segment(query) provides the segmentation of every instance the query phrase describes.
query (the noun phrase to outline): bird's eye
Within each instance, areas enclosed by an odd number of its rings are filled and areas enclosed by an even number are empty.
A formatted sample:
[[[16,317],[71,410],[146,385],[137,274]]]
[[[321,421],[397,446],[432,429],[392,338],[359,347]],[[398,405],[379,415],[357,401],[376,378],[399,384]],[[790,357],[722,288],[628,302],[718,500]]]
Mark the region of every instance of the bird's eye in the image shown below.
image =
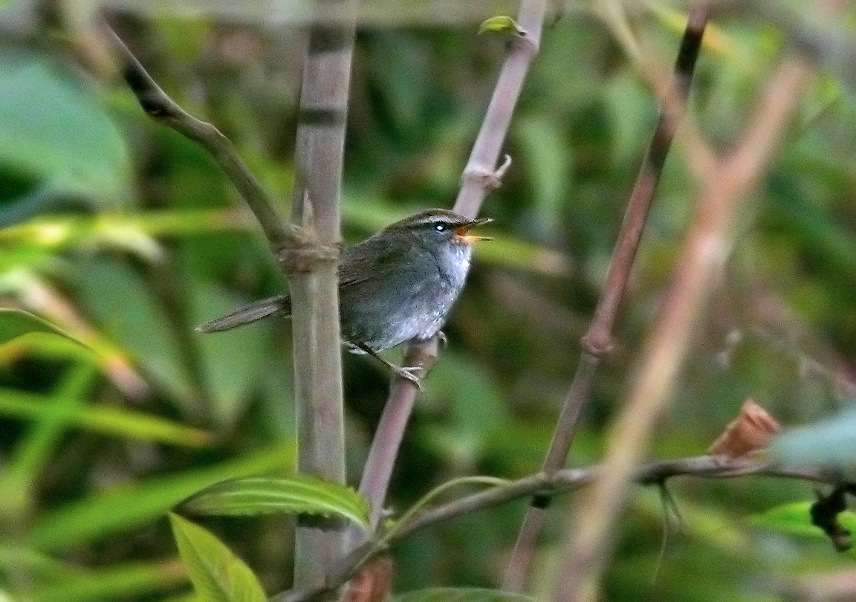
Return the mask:
[[[448,226],[445,222],[435,222],[433,228],[438,232],[443,232],[447,230]]]

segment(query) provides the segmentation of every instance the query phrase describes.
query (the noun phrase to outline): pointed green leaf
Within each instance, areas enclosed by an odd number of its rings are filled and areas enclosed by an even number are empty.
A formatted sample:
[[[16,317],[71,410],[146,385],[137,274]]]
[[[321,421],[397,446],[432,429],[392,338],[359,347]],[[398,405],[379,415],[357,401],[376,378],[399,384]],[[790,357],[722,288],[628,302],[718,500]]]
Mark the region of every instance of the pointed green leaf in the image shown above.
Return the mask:
[[[292,468],[296,459],[293,443],[286,443],[251,452],[229,461],[186,472],[148,478],[144,481],[93,494],[85,498],[43,513],[30,529],[28,541],[39,550],[61,549],[80,542],[97,540],[148,524],[183,499],[202,488],[225,478],[245,476],[249,474],[280,472]]]
[[[177,399],[184,401],[192,398],[194,394],[194,383],[185,363],[181,361],[181,352],[177,336],[191,336],[187,333],[178,333],[173,330],[165,308],[152,285],[126,262],[116,257],[97,256],[84,258],[76,267],[81,273],[81,277],[76,280],[77,300],[105,335],[135,357],[151,378]]]
[[[202,599],[214,602],[229,602],[233,601],[250,602],[265,602],[267,598],[257,578],[248,566],[235,555],[211,533],[195,524],[171,513],[169,517],[178,548],[196,591]]]
[[[501,15],[487,19],[481,23],[478,30],[478,34],[489,33],[511,33],[518,36],[522,36],[526,33],[513,18],[509,16]]]
[[[0,346],[22,336],[33,333],[46,333],[60,336],[84,346],[84,344],[57,326],[32,313],[17,308],[0,308]]]
[[[429,588],[431,589],[418,590],[397,595],[391,598],[391,602],[537,602],[536,598],[520,594],[491,589],[477,588]]]
[[[755,525],[798,536],[818,538],[827,538],[822,529],[812,524],[810,512],[812,501],[802,501],[782,505],[772,508],[761,514],[754,516],[751,522]],[[852,532],[856,532],[856,513],[849,510],[837,515],[841,525]]]
[[[60,416],[63,421],[77,428],[126,438],[137,439],[190,447],[207,447],[213,443],[214,437],[212,433],[163,418],[120,407],[65,405],[61,406],[55,403],[55,397],[11,389],[0,388],[0,414],[25,419],[42,420],[49,416]]]
[[[167,590],[173,589],[187,583],[187,573],[179,559],[177,557],[164,560],[141,562],[117,563],[95,569],[86,569],[78,568],[67,574],[58,573],[50,576],[37,586],[28,588],[27,595],[20,598],[42,602],[65,602],[69,600],[87,601],[137,599],[147,594],[149,598],[153,598],[152,594],[162,594]]]
[[[298,474],[284,478],[245,478],[221,482],[205,489],[194,495],[182,505],[182,510],[203,515],[249,515],[279,513],[294,514],[307,514],[326,517],[336,516],[348,519],[364,526],[368,526],[369,514],[369,503],[358,493],[345,485],[329,482],[307,475]]]

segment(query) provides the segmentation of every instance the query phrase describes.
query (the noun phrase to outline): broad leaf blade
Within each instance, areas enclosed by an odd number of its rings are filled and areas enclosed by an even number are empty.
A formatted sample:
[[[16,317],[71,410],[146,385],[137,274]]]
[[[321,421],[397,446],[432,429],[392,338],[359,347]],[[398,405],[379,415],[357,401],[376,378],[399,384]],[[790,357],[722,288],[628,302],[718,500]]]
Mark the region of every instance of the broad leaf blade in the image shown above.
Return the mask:
[[[322,480],[308,475],[297,474],[286,478],[247,478],[225,481],[209,487],[188,499],[182,506],[182,510],[203,515],[250,515],[280,513],[291,514],[307,514],[325,517],[342,517],[364,526],[368,525],[369,506],[365,498],[347,486]]]
[[[171,513],[169,517],[178,548],[195,589],[201,598],[213,602],[218,601],[265,602],[267,598],[258,580],[249,567],[235,555],[211,533],[195,524]]]
[[[79,75],[43,55],[14,52],[6,47],[0,55],[0,87],[4,92],[0,97],[0,164],[51,183],[56,189],[84,193],[103,202],[116,203],[126,196],[121,193],[127,187],[130,171],[129,155],[123,139],[101,100]]]
[[[21,309],[13,308],[0,308],[0,346],[20,337],[32,333],[46,333],[59,336],[85,346],[83,343],[59,327],[36,315]]]

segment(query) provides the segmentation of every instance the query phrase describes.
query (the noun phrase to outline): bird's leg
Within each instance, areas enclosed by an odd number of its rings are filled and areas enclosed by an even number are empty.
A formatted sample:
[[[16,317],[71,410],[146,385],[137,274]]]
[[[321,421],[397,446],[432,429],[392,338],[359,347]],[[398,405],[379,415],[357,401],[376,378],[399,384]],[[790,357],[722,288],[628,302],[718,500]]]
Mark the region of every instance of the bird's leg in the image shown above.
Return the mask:
[[[363,343],[354,343],[348,342],[348,345],[370,355],[382,363],[392,372],[396,375],[412,382],[420,389],[422,387],[420,378],[414,373],[420,367],[405,367],[395,365],[379,355],[376,351]]]

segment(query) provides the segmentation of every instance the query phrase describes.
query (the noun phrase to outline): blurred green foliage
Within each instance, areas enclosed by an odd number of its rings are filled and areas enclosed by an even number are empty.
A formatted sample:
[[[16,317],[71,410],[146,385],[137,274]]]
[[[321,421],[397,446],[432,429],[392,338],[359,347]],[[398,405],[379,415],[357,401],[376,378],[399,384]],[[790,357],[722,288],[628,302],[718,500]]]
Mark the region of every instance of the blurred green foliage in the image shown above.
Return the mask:
[[[0,289],[4,307],[19,307],[40,316],[83,345],[52,335],[40,320],[5,326],[0,355],[0,594],[30,600],[143,600],[185,595],[190,591],[164,511],[200,487],[231,477],[288,474],[294,467],[289,323],[280,319],[209,337],[193,333],[193,326],[251,299],[281,292],[286,285],[241,201],[201,148],[148,120],[100,56],[100,34],[79,25],[57,32],[44,23],[22,23],[0,10],[4,31],[0,59]],[[604,276],[627,196],[656,118],[655,98],[602,23],[588,12],[573,12],[547,28],[505,146],[515,163],[482,212],[494,218],[494,241],[478,248],[470,283],[446,328],[450,343],[427,383],[397,463],[390,506],[399,512],[444,480],[477,473],[512,479],[538,470]],[[651,455],[668,457],[701,454],[750,396],[788,426],[814,422],[853,400],[856,345],[856,100],[849,73],[820,69],[776,158],[739,223],[739,241],[724,284],[714,296],[668,416],[663,419]],[[431,206],[449,207],[506,49],[504,36],[476,36],[477,21],[453,25],[367,26],[359,32],[354,68],[345,171],[344,237],[353,242],[408,213]],[[755,480],[710,483],[688,480],[672,484],[683,528],[670,527],[657,492],[640,490],[622,527],[605,589],[608,600],[771,600],[795,590],[802,579],[852,566],[823,539],[801,539],[780,522],[751,517],[813,499],[809,485]],[[124,17],[120,30],[159,83],[190,112],[210,120],[230,136],[252,169],[285,207],[290,189],[301,39],[298,29],[194,19]],[[660,306],[698,188],[680,143],[670,155],[616,332],[618,348],[601,373],[572,454],[575,464],[597,461],[605,428],[620,403],[647,330]],[[785,36],[773,27],[734,15],[711,26],[691,96],[690,117],[723,152],[738,138],[771,69],[786,46]],[[400,592],[439,586],[497,586],[524,507],[521,501],[430,529],[403,543],[395,553],[395,590]],[[290,580],[292,523],[284,518],[205,520],[261,578],[268,592],[285,588]],[[349,476],[356,483],[387,391],[387,375],[372,362],[345,354]],[[633,16],[633,28],[664,66],[672,62],[680,33],[680,16],[660,6]],[[534,591],[549,594],[570,500],[556,503],[538,556]],[[853,14],[837,24],[853,35]]]

